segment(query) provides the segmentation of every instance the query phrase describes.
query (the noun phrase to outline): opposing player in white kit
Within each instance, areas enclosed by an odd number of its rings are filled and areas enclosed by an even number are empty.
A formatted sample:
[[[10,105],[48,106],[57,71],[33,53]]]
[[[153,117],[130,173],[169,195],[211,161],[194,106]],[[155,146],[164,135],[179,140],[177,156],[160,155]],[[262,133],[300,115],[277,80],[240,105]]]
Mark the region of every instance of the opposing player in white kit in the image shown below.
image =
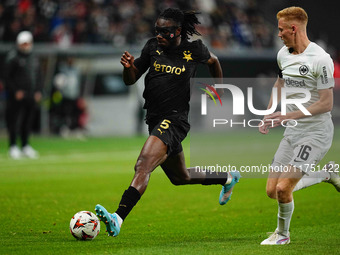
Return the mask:
[[[294,208],[293,191],[324,181],[330,182],[340,192],[340,180],[339,175],[335,173],[339,166],[333,162],[327,165],[327,170],[318,171],[317,165],[331,147],[333,136],[333,125],[330,112],[333,106],[333,92],[334,80],[333,76],[334,66],[331,57],[319,46],[308,39],[306,29],[308,18],[307,14],[301,7],[288,7],[277,13],[279,36],[285,44],[278,53],[277,58],[279,69],[279,76],[273,87],[278,89],[278,102],[281,95],[281,88],[298,88],[310,91],[311,99],[302,105],[311,115],[307,115],[294,104],[287,104],[286,115],[276,112],[264,118],[264,125],[259,126],[259,131],[264,134],[268,134],[269,128],[278,126],[284,123],[287,127],[272,164],[272,171],[268,178],[266,190],[269,197],[278,201],[278,214],[277,227],[274,233],[262,242],[261,245],[275,245],[288,244],[290,240],[289,227]],[[307,93],[300,92],[287,93],[287,99],[300,99],[305,98]],[[274,99],[272,95],[267,109],[271,108]]]

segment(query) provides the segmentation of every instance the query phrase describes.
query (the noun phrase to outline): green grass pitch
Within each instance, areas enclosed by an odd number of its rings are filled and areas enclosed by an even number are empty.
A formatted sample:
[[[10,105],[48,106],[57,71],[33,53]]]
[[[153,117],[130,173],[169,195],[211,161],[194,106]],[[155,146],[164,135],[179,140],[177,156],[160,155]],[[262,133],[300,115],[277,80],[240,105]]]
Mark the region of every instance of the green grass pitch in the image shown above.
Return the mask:
[[[243,178],[235,188],[231,201],[223,207],[217,203],[221,186],[173,186],[159,167],[155,169],[146,192],[124,223],[120,235],[116,238],[108,237],[105,232],[105,225],[101,222],[101,231],[95,240],[86,242],[78,241],[71,236],[69,229],[69,221],[76,212],[82,210],[93,210],[98,202],[111,211],[115,210],[123,192],[129,185],[133,175],[133,166],[146,137],[106,138],[90,138],[86,141],[64,140],[57,138],[33,137],[33,145],[41,154],[40,159],[14,161],[7,158],[6,139],[0,137],[0,254],[300,254],[340,254],[340,196],[331,185],[324,183],[294,193],[295,209],[291,225],[291,244],[278,247],[263,247],[258,244],[267,237],[266,232],[274,231],[276,225],[277,203],[266,197],[265,190],[266,178]],[[282,130],[278,130],[267,136],[258,135],[256,131],[226,133],[224,138],[228,141],[231,149],[226,149],[226,160],[231,159],[235,164],[270,163],[282,135]],[[340,161],[340,136],[336,135],[331,149],[321,164],[333,159]],[[183,142],[188,163],[190,152],[190,144],[188,139]],[[255,149],[257,145],[265,144],[260,151]]]

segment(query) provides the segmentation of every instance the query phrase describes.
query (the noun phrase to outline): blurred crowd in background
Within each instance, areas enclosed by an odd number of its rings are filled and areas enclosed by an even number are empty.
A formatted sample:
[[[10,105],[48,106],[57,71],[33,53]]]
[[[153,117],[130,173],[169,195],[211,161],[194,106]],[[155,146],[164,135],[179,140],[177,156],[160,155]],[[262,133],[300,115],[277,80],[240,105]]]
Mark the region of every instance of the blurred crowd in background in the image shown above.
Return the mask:
[[[20,0],[5,0],[0,2],[0,41],[7,42],[14,42],[18,33],[23,30],[32,31],[35,42],[53,42],[63,47],[67,47],[73,44],[87,43],[92,44],[111,44],[117,47],[125,45],[141,44],[151,36],[156,18],[161,10],[170,7],[175,7],[185,10],[197,10],[201,12],[200,18],[201,24],[198,29],[204,36],[203,40],[214,48],[223,48],[239,46],[261,48],[274,46],[276,26],[264,18],[256,0],[167,0],[163,1],[151,0]]]
[[[247,70],[237,64],[231,68],[227,59],[222,59],[226,51],[244,53],[239,56],[247,57],[249,52],[254,52],[258,49],[268,49],[275,53],[284,43],[277,37],[278,32],[275,14],[280,9],[295,4],[300,5],[302,0],[283,0],[279,1],[267,0],[122,0],[1,0],[0,5],[0,43],[14,44],[20,31],[30,31],[33,35],[34,43],[46,43],[50,45],[56,45],[63,49],[82,44],[97,46],[92,48],[99,48],[103,45],[118,48],[132,48],[139,50],[149,38],[153,36],[154,24],[160,12],[168,7],[199,11],[202,15],[198,15],[201,24],[196,28],[202,35],[202,39],[207,46],[221,55],[220,59],[228,68],[227,77],[234,70],[245,72],[245,77],[256,69],[249,66]],[[89,82],[84,82],[85,74],[80,72],[74,64],[74,60],[57,54],[51,51],[51,57],[54,53],[54,59],[40,58],[44,80],[44,95],[50,116],[50,130],[54,133],[68,134],[71,130],[76,130],[85,126],[89,116],[84,97],[84,90],[88,92],[93,89],[84,89],[85,83],[94,87],[93,92],[108,80],[117,83],[117,79],[113,79],[110,74],[100,75]],[[326,12],[330,20],[334,20],[331,14],[312,3],[308,3],[307,12],[311,11],[308,29],[312,29],[309,38],[324,48],[334,59],[336,83],[335,90],[340,91],[340,67],[339,34],[329,30],[332,26],[319,27],[320,19],[324,17]],[[0,71],[0,131],[4,126],[2,120],[4,115],[3,106],[6,96],[2,79],[3,71]],[[259,76],[275,77],[276,73],[269,70],[265,74],[261,72]],[[4,70],[2,64],[6,51],[2,50],[0,57],[0,69]],[[274,56],[272,69],[276,71]],[[238,48],[250,51],[233,51]],[[339,106],[340,100],[335,100],[335,104]],[[259,65],[253,58],[253,64]],[[302,6],[307,5],[307,0]],[[80,57],[79,53],[74,58]],[[40,128],[37,124],[36,131]]]

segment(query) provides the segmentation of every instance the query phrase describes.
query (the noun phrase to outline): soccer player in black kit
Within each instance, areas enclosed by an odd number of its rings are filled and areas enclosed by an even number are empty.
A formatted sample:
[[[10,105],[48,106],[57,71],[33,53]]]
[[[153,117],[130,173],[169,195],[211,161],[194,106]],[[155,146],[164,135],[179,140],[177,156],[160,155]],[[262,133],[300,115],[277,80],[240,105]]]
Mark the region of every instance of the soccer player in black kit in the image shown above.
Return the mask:
[[[168,8],[161,13],[155,24],[156,37],[149,40],[144,47],[140,57],[136,59],[127,51],[121,56],[121,63],[124,67],[123,74],[123,79],[126,85],[132,85],[149,69],[145,79],[145,89],[143,95],[145,102],[144,107],[147,111],[146,120],[149,130],[149,136],[142,149],[135,165],[135,174],[129,188],[124,192],[119,205],[115,213],[111,214],[102,206],[98,204],[95,208],[97,215],[105,224],[109,236],[118,236],[123,222],[145,191],[151,174],[156,167],[161,166],[166,175],[174,185],[197,184],[207,185],[218,184],[222,185],[219,201],[221,205],[226,204],[229,200],[234,186],[239,180],[240,172],[226,172],[222,173],[210,172],[196,172],[194,168],[187,168],[181,143],[186,136],[190,128],[188,117],[190,94],[190,78],[195,76],[197,65],[201,63],[208,65],[211,76],[221,80],[223,76],[221,67],[217,57],[210,52],[201,40],[188,41],[188,37],[194,34],[200,35],[194,26],[199,23],[195,11],[185,12],[178,9]]]

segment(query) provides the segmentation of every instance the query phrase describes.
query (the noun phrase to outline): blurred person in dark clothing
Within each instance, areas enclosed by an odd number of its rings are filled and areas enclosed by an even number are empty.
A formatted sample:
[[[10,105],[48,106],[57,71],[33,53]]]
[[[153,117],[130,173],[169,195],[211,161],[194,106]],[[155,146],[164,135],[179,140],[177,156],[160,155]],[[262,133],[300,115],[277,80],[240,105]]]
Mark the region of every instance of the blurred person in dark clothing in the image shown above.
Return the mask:
[[[5,87],[7,94],[6,117],[7,126],[9,137],[9,156],[14,159],[19,159],[24,156],[31,158],[36,158],[39,156],[37,151],[32,148],[29,143],[29,139],[33,118],[36,111],[37,103],[40,102],[42,96],[40,88],[37,81],[38,61],[32,53],[33,45],[33,37],[31,32],[23,31],[18,34],[16,41],[16,49],[11,50],[7,55],[5,65]],[[20,136],[22,149],[20,150],[16,143],[18,134]]]
[[[56,106],[57,108],[54,114],[60,121],[61,126],[59,127],[59,131],[62,136],[66,138],[70,135],[75,134],[78,138],[82,137],[82,132],[84,128],[81,118],[83,118],[86,113],[86,106],[85,101],[82,97],[81,74],[74,62],[76,60],[70,56],[61,62],[58,68],[58,72],[54,78],[54,85],[56,90],[54,96],[59,94],[60,100]]]
[[[10,23],[4,26],[4,31],[2,37],[3,42],[13,42],[15,41],[18,34],[21,29],[21,24],[19,19],[15,19],[8,22]]]

